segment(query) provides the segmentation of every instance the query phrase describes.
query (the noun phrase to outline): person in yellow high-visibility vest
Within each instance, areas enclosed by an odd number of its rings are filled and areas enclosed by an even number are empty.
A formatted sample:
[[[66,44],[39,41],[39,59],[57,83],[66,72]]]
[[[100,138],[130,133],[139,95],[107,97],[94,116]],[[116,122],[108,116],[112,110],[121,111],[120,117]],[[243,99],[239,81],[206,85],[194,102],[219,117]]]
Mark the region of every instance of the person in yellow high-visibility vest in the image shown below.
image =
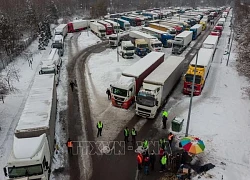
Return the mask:
[[[167,116],[168,118],[168,113],[165,109],[162,114],[163,130],[164,129],[166,129],[166,123],[168,119]]]
[[[97,137],[99,137],[99,135],[102,136],[103,123],[100,121],[97,123],[98,134],[97,132]]]
[[[167,162],[167,158],[166,154],[164,154],[161,159],[161,168],[160,172],[165,171]]]

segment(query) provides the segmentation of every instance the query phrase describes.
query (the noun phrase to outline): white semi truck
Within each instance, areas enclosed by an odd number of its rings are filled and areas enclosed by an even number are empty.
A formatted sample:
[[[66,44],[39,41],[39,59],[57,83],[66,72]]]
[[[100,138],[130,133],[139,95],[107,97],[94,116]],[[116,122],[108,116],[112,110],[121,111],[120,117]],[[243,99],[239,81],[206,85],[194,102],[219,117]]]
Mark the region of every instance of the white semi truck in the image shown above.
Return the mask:
[[[52,42],[52,48],[55,48],[63,50],[64,48],[64,37],[61,35],[55,35],[55,36]]]
[[[115,47],[120,45],[122,41],[127,40],[133,39],[129,37],[129,33],[127,32],[120,32],[122,33],[114,34],[110,35],[109,38],[109,44],[111,47]]]
[[[56,27],[54,33],[55,31],[55,35],[60,35],[64,37],[66,37],[68,32],[68,25],[66,24],[60,24],[60,25]]]
[[[41,68],[39,72],[39,74],[54,74],[55,76],[55,80],[57,86],[59,82],[59,78],[60,68],[62,64],[62,60],[58,53],[59,53],[58,49],[54,48],[52,48],[48,56],[42,58],[44,59],[41,62]]]
[[[106,35],[106,30],[105,26],[101,24],[94,21],[95,22],[91,21],[90,23],[90,27],[91,31],[97,35],[97,36],[101,38],[101,37],[105,37]]]
[[[171,56],[170,56],[159,66],[150,74],[143,80],[143,83],[141,88],[136,97],[136,114],[143,117],[148,118],[155,118],[159,109],[163,106],[166,101],[166,100],[173,88],[181,77],[183,72],[184,62],[185,57]]]
[[[193,32],[191,31],[183,31],[182,33],[178,34],[175,38],[173,42],[172,53],[173,54],[181,54],[187,47],[190,43],[191,43],[192,39]]]
[[[135,47],[132,43],[131,41],[122,41],[121,44],[121,53],[123,58],[133,58],[135,53]]]
[[[160,52],[162,51],[162,46],[163,46],[161,42],[162,41],[157,40],[159,39],[149,34],[138,31],[130,31],[129,34],[130,37],[137,39],[144,39],[148,44],[150,50],[153,51],[159,51],[157,52],[161,51]]]
[[[54,151],[54,138],[57,103],[56,89],[53,74],[48,74],[42,76],[38,75],[36,76],[28,98],[26,102],[25,106],[20,118],[17,126],[15,130],[13,145],[10,155],[8,159],[7,164],[4,168],[4,173],[8,180],[16,180],[20,178],[26,178],[30,180],[49,180],[51,162]]]

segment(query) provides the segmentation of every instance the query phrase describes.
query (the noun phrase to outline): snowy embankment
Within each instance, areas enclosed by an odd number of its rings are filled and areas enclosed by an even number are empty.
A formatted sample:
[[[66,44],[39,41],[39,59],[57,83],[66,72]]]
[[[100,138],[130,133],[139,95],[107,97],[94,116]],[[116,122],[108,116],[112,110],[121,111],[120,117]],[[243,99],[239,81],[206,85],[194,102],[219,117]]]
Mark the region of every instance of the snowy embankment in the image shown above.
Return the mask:
[[[120,131],[128,121],[132,118],[134,114],[134,110],[127,110],[114,107],[111,105],[111,101],[107,99],[106,91],[110,86],[110,84],[114,84],[119,79],[122,72],[125,69],[136,62],[141,58],[135,55],[133,59],[124,59],[121,57],[119,57],[119,63],[117,60],[117,49],[108,49],[101,53],[91,55],[88,60],[88,64],[86,66],[86,72],[87,76],[86,77],[88,84],[88,90],[92,115],[93,127],[95,134],[97,131],[95,126],[98,121],[102,121],[105,127],[104,128],[103,135],[99,140],[113,140]]]
[[[60,169],[65,169],[63,168],[68,167],[68,161],[67,150],[65,144],[67,140],[66,133],[63,124],[60,122],[62,121],[60,117],[59,116],[60,112],[63,112],[67,110],[68,104],[67,106],[68,98],[67,100],[68,88],[68,79],[67,68],[68,64],[77,53],[88,47],[97,43],[97,42],[101,40],[97,37],[91,32],[84,31],[82,32],[73,34],[71,33],[66,37],[66,41],[65,52],[64,56],[62,57],[63,63],[62,67],[61,67],[60,82],[57,88],[58,100],[58,114],[56,126],[56,137],[58,144],[59,149],[58,153],[54,155],[54,162],[52,165],[52,171],[59,172],[59,173],[52,174],[51,179],[59,179],[64,180],[69,179],[69,176],[64,174],[60,174]]]
[[[30,89],[33,83],[36,73],[38,73],[38,68],[43,56],[50,53],[50,43],[45,51],[38,51],[37,49],[38,45],[38,41],[34,41],[27,49],[27,51],[32,52],[33,55],[32,68],[29,64],[27,60],[22,56],[18,56],[15,61],[8,65],[11,67],[14,67],[21,72],[18,73],[20,77],[18,81],[13,82],[13,87],[14,85],[15,91],[9,93],[4,99],[4,104],[0,101],[0,128],[1,126],[0,135],[0,170],[0,179],[4,179],[4,175],[2,169],[6,165],[10,152],[11,152],[14,134],[14,130],[17,124],[24,107],[27,98],[29,94]]]
[[[206,146],[204,153],[197,156],[202,162],[202,164],[209,163],[213,163],[216,167],[213,169],[208,171],[207,174],[215,180],[227,179],[232,180],[245,180],[250,179],[249,169],[250,155],[250,123],[249,119],[250,115],[250,102],[249,97],[245,91],[246,88],[249,88],[249,83],[245,77],[239,76],[236,67],[236,49],[237,45],[234,42],[233,45],[228,66],[226,66],[228,55],[225,54],[230,33],[230,17],[228,17],[213,60],[206,82],[205,86],[200,96],[194,97],[193,102],[189,131],[189,135],[197,136],[203,140]],[[174,118],[174,114],[185,119],[184,124],[181,132],[176,136],[183,137],[185,132],[188,114],[188,109],[190,100],[190,96],[183,96],[179,102],[170,109],[170,116]],[[207,179],[205,175],[200,178],[197,176],[193,179],[198,179],[203,180]],[[154,125],[160,129],[161,124],[159,123]]]

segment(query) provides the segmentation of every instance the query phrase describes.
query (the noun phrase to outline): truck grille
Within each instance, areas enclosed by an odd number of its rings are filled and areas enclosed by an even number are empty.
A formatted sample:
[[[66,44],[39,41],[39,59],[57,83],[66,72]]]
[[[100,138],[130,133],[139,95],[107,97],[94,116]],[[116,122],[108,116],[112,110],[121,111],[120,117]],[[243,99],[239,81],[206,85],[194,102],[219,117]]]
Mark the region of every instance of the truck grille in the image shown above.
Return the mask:
[[[146,113],[140,112],[138,112],[138,116],[139,115],[146,118],[150,116],[151,115]]]
[[[149,110],[141,108],[138,107],[138,111],[143,111],[144,112],[151,113],[151,110]]]
[[[114,96],[115,100],[118,101],[124,102],[125,98],[122,98]]]
[[[133,56],[135,54],[133,53],[126,53],[125,55],[129,56]]]

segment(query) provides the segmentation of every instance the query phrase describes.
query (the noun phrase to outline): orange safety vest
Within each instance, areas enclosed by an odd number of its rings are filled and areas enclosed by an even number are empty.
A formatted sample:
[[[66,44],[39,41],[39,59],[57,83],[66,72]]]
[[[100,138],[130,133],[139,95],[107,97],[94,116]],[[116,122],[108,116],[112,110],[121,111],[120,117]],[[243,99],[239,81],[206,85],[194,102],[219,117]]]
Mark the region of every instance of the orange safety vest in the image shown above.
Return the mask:
[[[168,140],[172,140],[173,134],[168,136]]]
[[[140,164],[142,164],[142,158],[139,154],[137,157],[137,162]]]
[[[72,141],[68,141],[67,143],[67,147],[73,147],[73,145]]]

